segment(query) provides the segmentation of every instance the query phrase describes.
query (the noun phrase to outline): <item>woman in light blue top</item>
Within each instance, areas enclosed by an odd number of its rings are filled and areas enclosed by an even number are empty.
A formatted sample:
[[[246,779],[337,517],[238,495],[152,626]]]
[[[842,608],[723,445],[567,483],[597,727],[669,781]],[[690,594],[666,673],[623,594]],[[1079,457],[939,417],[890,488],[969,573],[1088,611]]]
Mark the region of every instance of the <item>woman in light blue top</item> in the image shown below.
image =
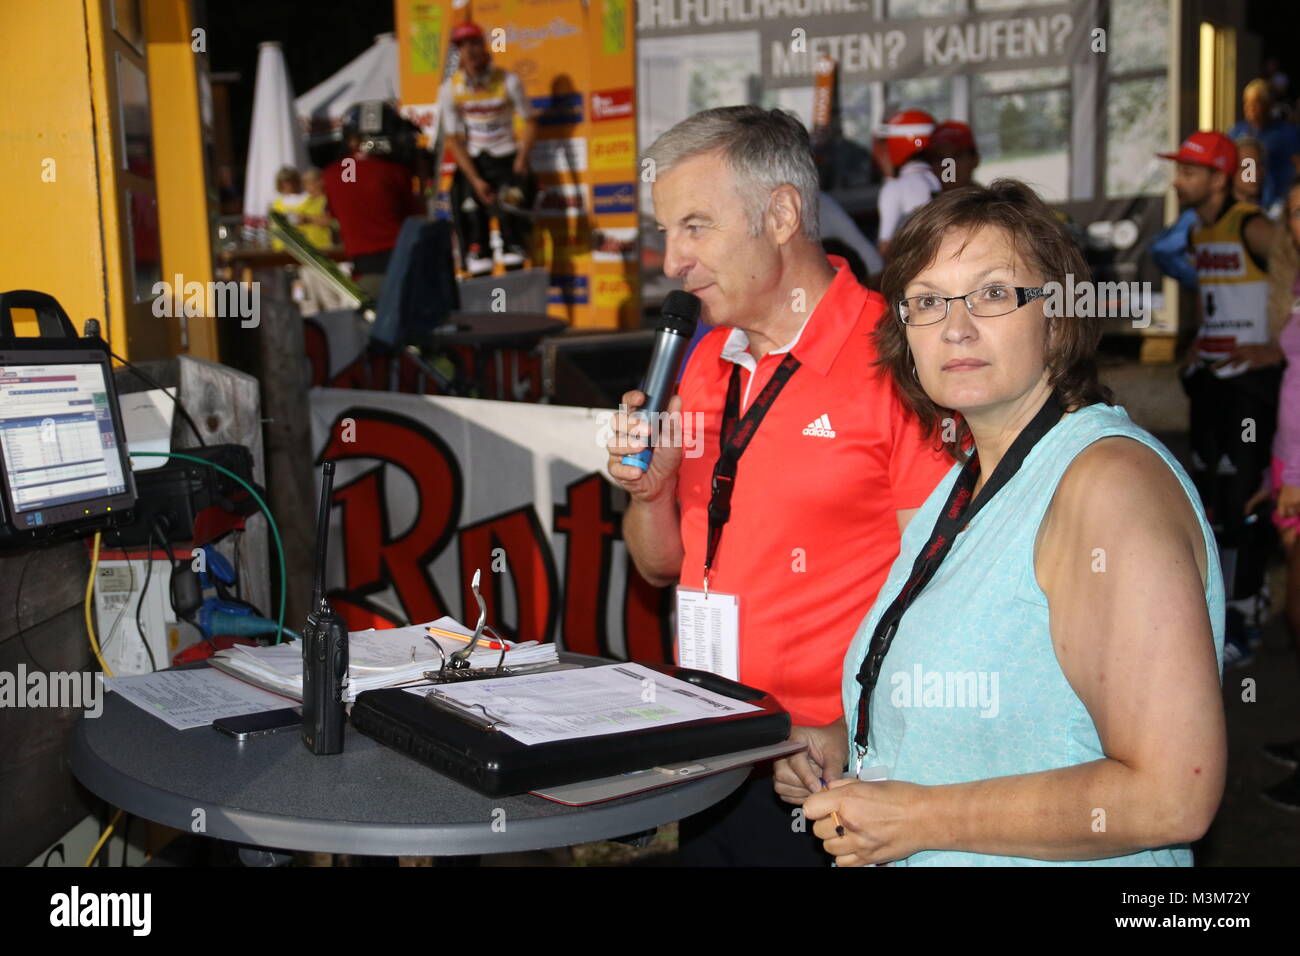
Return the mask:
[[[947,445],[957,463],[906,527],[899,557],[847,653],[843,678],[845,718],[824,727],[795,728],[809,751],[779,762],[773,779],[779,795],[803,808],[839,865],[1009,865],[1018,864],[1191,865],[1190,845],[1209,827],[1223,794],[1227,740],[1220,691],[1225,600],[1214,540],[1189,477],[1160,443],[1134,424],[1097,379],[1094,357],[1101,325],[1083,290],[1091,284],[1084,258],[1046,205],[1021,182],[1002,180],[943,194],[914,214],[897,238],[882,282],[893,313],[876,330],[883,368],[923,423]]]

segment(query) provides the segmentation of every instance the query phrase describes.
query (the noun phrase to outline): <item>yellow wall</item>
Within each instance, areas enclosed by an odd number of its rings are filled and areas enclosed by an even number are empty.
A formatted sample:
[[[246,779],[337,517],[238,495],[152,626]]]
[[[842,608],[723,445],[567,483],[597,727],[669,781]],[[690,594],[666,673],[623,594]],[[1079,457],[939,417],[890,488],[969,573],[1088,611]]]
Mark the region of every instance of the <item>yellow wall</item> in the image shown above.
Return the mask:
[[[79,331],[86,317],[99,317],[112,349],[129,359],[165,357],[183,350],[177,320],[154,318],[150,301],[128,301],[131,285],[128,226],[123,207],[125,189],[158,193],[164,280],[179,271],[187,280],[208,281],[212,273],[207,202],[198,113],[195,56],[189,46],[189,6],[187,0],[145,0],[145,19],[152,34],[146,46],[155,170],[152,181],[120,169],[121,134],[116,94],[115,51],[143,61],[112,29],[111,0],[42,0],[5,4],[0,39],[0,206],[5,211],[0,233],[0,290],[24,288],[47,292],[59,300]],[[191,320],[188,352],[216,359],[215,333],[211,320]]]
[[[162,276],[167,282],[178,273],[187,281],[210,282],[213,278],[210,219],[202,144],[198,84],[198,56],[192,47],[192,23],[185,0],[146,0],[147,46],[153,128],[191,130],[191,135],[155,135],[154,150],[162,243]],[[171,324],[176,333],[171,350],[217,359],[216,319],[192,318]]]
[[[98,192],[96,145],[93,137],[89,70],[83,4],[72,0],[50,0],[46,2],[6,4],[0,34],[0,63],[4,73],[0,88],[0,206],[4,211],[0,235],[0,290],[27,288],[54,294],[79,328],[86,316],[104,317],[106,310],[105,265]],[[48,160],[53,160],[54,182],[42,181]]]

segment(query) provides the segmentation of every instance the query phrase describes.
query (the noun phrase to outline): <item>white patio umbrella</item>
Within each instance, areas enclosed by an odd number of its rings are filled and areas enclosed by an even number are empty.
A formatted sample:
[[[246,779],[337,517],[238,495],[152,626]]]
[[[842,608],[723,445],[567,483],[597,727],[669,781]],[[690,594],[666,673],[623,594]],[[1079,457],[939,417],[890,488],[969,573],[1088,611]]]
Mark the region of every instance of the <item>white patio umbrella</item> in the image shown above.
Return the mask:
[[[275,173],[285,165],[304,170],[309,163],[302,126],[294,110],[292,87],[280,43],[273,41],[260,43],[245,179],[243,214],[245,222],[256,227],[265,226],[268,209],[276,196]]]
[[[355,103],[372,100],[394,101],[399,99],[398,60],[398,46],[393,32],[376,35],[372,46],[331,76],[297,98],[295,105],[298,115],[309,130],[313,145],[337,138],[344,112]]]

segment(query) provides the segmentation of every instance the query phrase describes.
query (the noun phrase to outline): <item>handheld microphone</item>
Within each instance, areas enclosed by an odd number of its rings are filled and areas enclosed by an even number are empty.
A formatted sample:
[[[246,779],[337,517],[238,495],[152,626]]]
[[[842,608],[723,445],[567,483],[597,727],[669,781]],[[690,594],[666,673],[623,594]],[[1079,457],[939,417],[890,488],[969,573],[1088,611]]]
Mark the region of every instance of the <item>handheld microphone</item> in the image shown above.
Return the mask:
[[[647,395],[646,402],[642,407],[631,413],[631,417],[645,421],[664,411],[670,399],[686,348],[692,338],[701,308],[700,298],[679,289],[668,294],[663,304],[652,354],[647,371],[639,389]],[[652,457],[652,447],[647,447],[632,455],[623,456],[620,463],[648,470]]]
[[[346,624],[325,597],[324,579],[328,540],[328,524],[335,462],[325,461],[323,468],[323,484],[318,521],[316,558],[311,611],[302,632],[303,674],[302,739],[308,750],[317,755],[337,754],[343,751],[345,713],[343,696],[348,668],[348,638]]]

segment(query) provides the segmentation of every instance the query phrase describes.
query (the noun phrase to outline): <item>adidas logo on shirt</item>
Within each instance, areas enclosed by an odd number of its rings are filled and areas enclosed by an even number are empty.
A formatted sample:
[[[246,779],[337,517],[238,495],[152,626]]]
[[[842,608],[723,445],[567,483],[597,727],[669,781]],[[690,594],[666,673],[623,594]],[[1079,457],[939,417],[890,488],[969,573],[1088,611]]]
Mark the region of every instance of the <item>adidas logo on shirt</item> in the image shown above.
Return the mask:
[[[802,434],[808,436],[832,438],[836,438],[836,433],[833,429],[827,415],[824,414],[803,429]]]

